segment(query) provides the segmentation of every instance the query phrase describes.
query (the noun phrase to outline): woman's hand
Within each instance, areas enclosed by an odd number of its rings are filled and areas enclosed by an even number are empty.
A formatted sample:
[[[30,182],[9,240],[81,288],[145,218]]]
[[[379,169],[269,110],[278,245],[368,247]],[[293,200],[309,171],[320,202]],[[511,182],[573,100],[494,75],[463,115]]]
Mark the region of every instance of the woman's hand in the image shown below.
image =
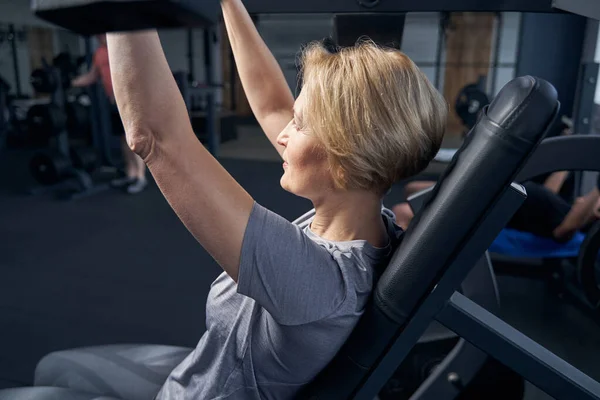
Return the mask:
[[[91,67],[90,71],[73,79],[71,82],[71,87],[86,87],[91,85],[95,83],[99,77],[98,71],[95,65]]]

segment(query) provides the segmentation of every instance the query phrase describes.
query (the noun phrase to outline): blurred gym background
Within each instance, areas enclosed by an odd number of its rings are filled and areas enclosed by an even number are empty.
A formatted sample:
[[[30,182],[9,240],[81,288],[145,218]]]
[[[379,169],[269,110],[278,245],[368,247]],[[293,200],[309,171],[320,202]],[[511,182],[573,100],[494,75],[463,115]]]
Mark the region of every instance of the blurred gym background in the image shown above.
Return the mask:
[[[96,42],[47,24],[31,15],[28,0],[0,0],[0,315],[0,388],[31,384],[34,365],[49,351],[108,343],[155,343],[194,346],[204,330],[204,303],[210,284],[221,269],[186,231],[153,183],[142,193],[131,197],[111,188],[106,182],[122,172],[118,146],[101,86],[79,91],[62,84],[86,69]],[[578,16],[510,13],[408,13],[385,20],[397,35],[391,39],[417,63],[446,98],[451,108],[444,148],[456,149],[481,108],[513,77],[532,73],[550,81],[559,91],[563,117],[552,134],[558,134],[566,121],[577,133],[597,133],[596,118],[598,62],[598,23]],[[258,202],[291,220],[305,212],[311,204],[280,190],[281,165],[277,154],[259,129],[242,90],[223,25],[212,29],[176,29],[159,31],[168,62],[184,94],[196,135]],[[542,282],[514,277],[498,277],[504,319],[598,381],[600,372],[594,355],[600,350],[600,333],[597,316],[555,293]],[[335,15],[255,15],[255,23],[283,69],[291,89],[297,90],[297,50],[309,41],[337,35],[339,40],[354,40],[356,32],[341,29],[353,21]],[[569,190],[579,191],[596,177],[576,175]],[[446,166],[434,161],[419,179],[436,177]],[[403,199],[401,182],[386,198],[387,206]],[[528,387],[527,399],[549,398],[532,387]],[[65,103],[49,111],[57,95],[63,96]],[[59,81],[46,82],[58,73]]]

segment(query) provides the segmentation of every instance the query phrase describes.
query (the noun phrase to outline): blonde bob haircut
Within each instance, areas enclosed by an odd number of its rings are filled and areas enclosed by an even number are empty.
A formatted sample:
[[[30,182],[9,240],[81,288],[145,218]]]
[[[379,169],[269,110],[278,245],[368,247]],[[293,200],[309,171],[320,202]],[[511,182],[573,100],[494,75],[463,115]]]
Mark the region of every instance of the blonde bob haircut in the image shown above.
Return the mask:
[[[355,46],[345,48],[333,47],[326,41],[313,42],[304,48],[300,57],[302,90],[307,99],[302,115],[307,133],[315,135],[324,148],[335,184],[338,188],[375,190],[383,194],[397,181],[416,175],[427,167],[440,148],[446,124],[448,107],[443,97],[411,59],[397,49],[380,47],[370,40],[361,39]]]

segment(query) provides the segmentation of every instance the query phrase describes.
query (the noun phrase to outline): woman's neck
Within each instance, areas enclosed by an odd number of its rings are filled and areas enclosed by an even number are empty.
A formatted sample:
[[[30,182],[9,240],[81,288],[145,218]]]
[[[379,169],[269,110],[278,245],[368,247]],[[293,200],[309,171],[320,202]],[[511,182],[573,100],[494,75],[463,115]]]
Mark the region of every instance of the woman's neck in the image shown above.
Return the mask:
[[[376,247],[385,247],[389,241],[387,230],[381,214],[382,200],[372,193],[364,191],[347,191],[342,193],[333,193],[322,199],[313,202],[316,212],[310,228],[313,233],[327,240],[338,241],[364,240]]]

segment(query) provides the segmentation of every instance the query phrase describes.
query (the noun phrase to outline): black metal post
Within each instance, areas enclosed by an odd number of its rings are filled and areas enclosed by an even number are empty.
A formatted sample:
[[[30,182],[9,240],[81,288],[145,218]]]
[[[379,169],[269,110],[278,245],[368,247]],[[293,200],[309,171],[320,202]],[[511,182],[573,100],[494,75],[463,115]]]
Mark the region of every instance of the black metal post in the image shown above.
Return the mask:
[[[231,106],[231,111],[237,111],[237,100],[236,91],[237,87],[236,70],[236,65],[235,60],[232,49],[228,47],[230,67],[230,84]]]
[[[438,90],[443,91],[441,87],[441,68],[442,64],[441,60],[443,51],[445,46],[446,38],[446,31],[448,24],[450,18],[449,13],[443,12],[440,14],[439,27],[437,47],[436,54],[436,58],[434,63],[435,67],[435,86]],[[417,63],[422,67],[425,66],[420,63]]]
[[[15,28],[13,24],[9,25],[8,39],[11,44],[12,57],[16,87],[16,91],[17,97],[22,97],[22,90],[21,86],[19,66],[18,59],[17,48],[16,44],[17,38],[15,31]]]
[[[461,294],[456,292],[451,298],[447,305],[438,316],[437,320],[460,336],[516,372],[554,398],[561,399],[600,399],[600,384],[489,312]]]
[[[86,65],[88,69],[92,67],[93,61],[93,51],[91,38],[88,36],[89,37],[85,37],[84,42],[85,40],[85,59]]]
[[[219,132],[217,131],[216,120],[216,104],[214,78],[213,53],[213,46],[214,32],[212,27],[207,27],[204,31],[204,48],[205,64],[206,84],[208,89],[206,98],[207,102],[206,113],[206,123],[207,143],[209,152],[216,157],[218,153],[218,148],[220,143]]]
[[[62,112],[66,112],[66,104],[67,102],[66,95],[62,79],[62,75],[60,71],[57,67],[52,66],[48,68],[48,71],[53,77],[54,82],[56,82],[57,88],[52,92],[51,99],[52,103],[60,108]],[[70,158],[70,146],[67,128],[65,128],[56,134],[56,142],[59,152],[67,158]]]
[[[96,148],[101,149],[102,160],[103,164],[109,164],[109,155],[108,145],[102,135],[100,123],[100,117],[98,107],[98,99],[96,93],[96,86],[87,88],[87,92],[90,98],[91,103],[90,112],[92,139],[93,146]],[[90,37],[84,37],[85,47],[85,65],[88,70],[92,67],[93,61],[93,54],[92,41]]]
[[[491,81],[492,79],[490,97],[494,97],[496,93],[496,85],[498,73],[500,53],[501,49],[501,43],[503,24],[504,22],[502,13],[496,13],[496,19],[497,23],[496,32],[495,43],[494,58],[492,66],[492,74]]]
[[[195,75],[194,52],[194,46],[193,33],[193,29],[188,29],[187,32],[188,60],[188,82],[191,83],[195,81]]]

